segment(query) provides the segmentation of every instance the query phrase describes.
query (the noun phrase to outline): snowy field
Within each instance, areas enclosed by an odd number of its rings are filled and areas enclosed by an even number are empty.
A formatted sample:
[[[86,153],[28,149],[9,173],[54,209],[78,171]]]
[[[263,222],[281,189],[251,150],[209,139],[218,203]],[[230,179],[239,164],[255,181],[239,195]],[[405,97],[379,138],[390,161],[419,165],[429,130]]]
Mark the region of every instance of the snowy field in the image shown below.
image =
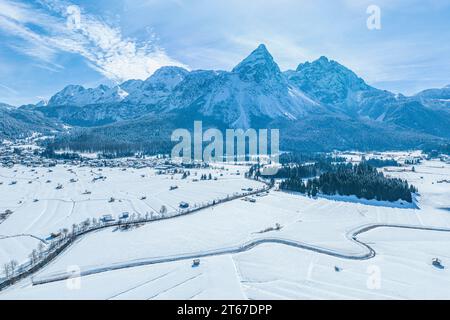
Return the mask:
[[[0,293],[0,299],[216,299],[430,299],[450,299],[450,232],[380,227],[357,235],[358,240],[372,248],[376,253],[375,257],[363,260],[343,258],[338,255],[361,257],[368,253],[367,247],[353,240],[353,232],[371,224],[443,228],[450,228],[450,187],[444,180],[450,180],[450,165],[439,161],[425,161],[412,172],[411,167],[387,168],[386,175],[405,178],[420,189],[415,207],[389,206],[347,198],[312,198],[272,190],[268,195],[254,196],[255,202],[235,200],[186,216],[152,223],[127,231],[110,228],[90,234],[80,239],[47,266],[33,276],[35,281],[55,278],[76,267],[86,276],[32,286],[31,279],[26,279]],[[124,211],[158,210],[162,203],[173,209],[183,200],[191,203],[205,201],[260,184],[235,175],[237,168],[212,171],[213,176],[219,176],[219,181],[192,182],[192,176],[185,180],[175,176],[176,183],[168,176],[156,176],[150,169],[138,170],[103,169],[107,180],[91,184],[92,176],[89,168],[74,169],[78,183],[67,183],[74,174],[62,167],[50,174],[40,171],[41,179],[50,179],[65,184],[64,189],[47,188],[39,182],[27,183],[35,173],[25,171],[12,176],[11,169],[1,169],[1,208],[11,207],[14,212],[0,227],[0,235],[29,234],[42,238],[54,230],[86,218],[107,213],[117,214]],[[36,246],[37,239],[24,236],[17,238],[0,239],[1,259],[26,251],[28,246]],[[437,268],[430,262],[438,256],[445,268]],[[192,257],[202,256],[199,267],[192,267]],[[178,184],[179,190],[167,191],[171,184]],[[90,196],[81,195],[85,188],[93,191]],[[107,203],[112,196],[123,202]],[[21,186],[22,194],[9,191]],[[7,185],[11,179],[17,179],[17,185]],[[36,197],[43,199],[35,203],[29,200]],[[6,250],[6,246],[18,247],[14,250]],[[145,193],[147,201],[138,200]],[[278,223],[281,230],[273,230]],[[263,242],[273,239],[280,242]]]
[[[89,218],[100,218],[107,213],[116,218],[123,212],[127,212],[144,215],[151,212],[158,213],[163,205],[167,207],[168,212],[176,211],[181,201],[189,202],[190,206],[226,197],[245,188],[254,188],[263,187],[262,183],[246,179],[237,171],[244,172],[245,166],[228,166],[223,169],[191,169],[191,175],[182,180],[182,174],[168,175],[159,175],[152,169],[136,169],[104,168],[100,170],[86,167],[58,166],[54,168],[32,168],[16,166],[12,169],[0,168],[0,201],[0,213],[8,209],[14,211],[6,220],[0,223],[0,266],[12,259],[21,262],[36,248],[40,238],[44,240],[53,232],[57,232],[62,228],[72,229],[72,224],[79,223]],[[202,174],[210,175],[218,180],[199,180]],[[170,190],[170,186],[178,186],[176,190]],[[92,180],[101,176],[106,177],[105,179]],[[58,184],[62,185],[63,189],[57,189]],[[116,199],[112,203],[111,198]]]

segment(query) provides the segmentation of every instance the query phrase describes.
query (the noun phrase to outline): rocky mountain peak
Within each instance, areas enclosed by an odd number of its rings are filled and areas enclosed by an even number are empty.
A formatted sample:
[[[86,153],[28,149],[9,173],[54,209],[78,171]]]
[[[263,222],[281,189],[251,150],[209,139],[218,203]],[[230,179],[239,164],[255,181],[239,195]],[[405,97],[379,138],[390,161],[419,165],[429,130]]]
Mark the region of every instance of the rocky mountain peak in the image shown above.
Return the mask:
[[[280,76],[281,72],[279,67],[276,63],[264,44],[261,44],[248,56],[233,69],[231,72],[238,73],[241,79],[250,81],[254,80],[260,82],[267,79],[276,78]]]

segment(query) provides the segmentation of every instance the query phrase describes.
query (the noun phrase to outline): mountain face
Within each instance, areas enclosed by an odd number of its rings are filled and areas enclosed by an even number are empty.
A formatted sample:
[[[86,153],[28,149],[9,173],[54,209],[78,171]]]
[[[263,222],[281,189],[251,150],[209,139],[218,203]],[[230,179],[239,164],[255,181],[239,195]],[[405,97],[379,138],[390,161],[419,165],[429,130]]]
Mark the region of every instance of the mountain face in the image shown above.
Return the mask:
[[[418,100],[425,105],[430,106],[448,108],[450,108],[450,84],[445,87],[440,89],[430,89],[420,92],[414,96]]]
[[[289,84],[265,46],[261,45],[230,72],[220,71],[195,71],[186,76],[185,80],[175,87],[172,93],[162,105],[162,110],[174,111],[179,109],[194,108],[201,114],[226,123],[231,127],[247,128],[264,120],[268,121],[279,118],[295,120],[300,118],[310,111],[321,108],[319,104],[310,99],[299,90]]]
[[[446,100],[446,101],[450,100],[450,84],[445,87],[440,89],[428,89],[416,94],[416,97],[420,98],[431,99]]]
[[[266,122],[272,119],[281,118],[297,120],[309,112],[319,112],[322,107],[290,83],[282,73],[265,46],[261,45],[231,71],[188,71],[178,67],[163,67],[145,81],[133,80],[125,82],[117,87],[127,93],[123,99],[113,99],[109,93],[114,90],[107,87],[100,87],[93,89],[85,89],[80,86],[69,86],[51,98],[46,108],[41,108],[41,112],[72,124],[97,125],[136,118],[151,112],[162,113],[195,109],[201,115],[226,123],[231,127],[249,128],[254,122]],[[115,112],[110,108],[113,103]],[[82,108],[73,108],[75,105]]]
[[[22,110],[6,104],[0,103],[0,139],[10,139],[26,137],[36,132],[45,133],[55,132],[62,129],[61,124],[45,117],[38,112],[32,111]]]
[[[281,71],[271,55],[268,51],[265,45],[261,44],[253,52],[235,67],[233,68],[232,73],[238,74],[240,79],[244,81],[249,82],[253,81],[257,83],[262,83],[266,81],[271,82],[276,82],[283,81],[283,78],[281,74]]]
[[[298,88],[314,99],[319,100],[322,105],[355,118],[366,118],[381,123],[397,125],[404,129],[450,138],[450,110],[441,110],[436,108],[430,103],[430,99],[438,97],[445,97],[445,89],[426,91],[415,97],[407,97],[371,87],[367,84],[352,71],[334,61],[322,57],[312,63],[308,62],[299,65],[296,71],[289,71],[285,73],[290,82],[295,84]]]
[[[101,85],[96,88],[90,88],[86,89],[82,86],[78,85],[69,85],[53,96],[51,98],[46,106],[63,106],[67,105],[76,106],[83,106],[98,103],[113,103],[122,101],[128,94],[126,91],[122,90],[119,86],[112,88],[105,85]]]
[[[153,75],[143,82],[129,82],[121,86],[129,94],[125,100],[125,102],[136,104],[156,104],[161,102],[170,95],[170,94],[177,85],[184,80],[186,76],[189,72],[183,68],[177,67],[162,67],[156,71]]]
[[[226,128],[281,128],[281,145],[288,149],[302,148],[316,150],[363,148],[372,149],[413,147],[430,142],[439,142],[450,138],[450,108],[444,108],[450,88],[427,90],[412,97],[406,97],[372,87],[352,71],[335,61],[322,57],[315,61],[302,63],[294,70],[282,72],[265,46],[261,45],[230,71],[187,70],[177,67],[162,67],[146,80],[130,80],[111,88],[103,85],[96,88],[86,89],[81,86],[68,86],[53,96],[47,104],[36,106],[30,110],[47,119],[51,119],[82,128],[76,130],[77,144],[82,146],[81,137],[92,144],[101,139],[105,146],[108,138],[127,143],[142,144],[153,129],[162,134],[152,142],[170,139],[169,129],[175,127],[191,128],[194,120],[203,120],[204,126]],[[65,136],[64,142],[69,144],[72,138]],[[29,107],[22,107],[23,111],[30,111]]]
[[[290,71],[286,73],[289,80],[301,90],[313,98],[319,100],[322,104],[349,108],[353,108],[358,105],[360,99],[360,95],[365,92],[370,92],[376,90],[369,86],[353,72],[336,62],[328,59],[325,57],[321,57],[312,63],[308,62],[299,65],[295,72]]]
[[[81,107],[86,105],[124,102],[139,104],[152,104],[157,103],[168,96],[175,86],[184,79],[188,71],[182,68],[176,67],[163,67],[158,70],[150,77],[146,81],[136,80],[129,80],[120,85],[111,88],[105,85],[101,85],[96,88],[90,88],[86,89],[82,86],[78,85],[71,85],[67,86],[62,90],[53,96],[45,106],[75,106]],[[44,106],[41,104],[38,106]]]
[[[296,86],[301,90],[330,109],[334,109],[349,115],[368,117],[374,120],[381,121],[385,120],[383,116],[387,109],[399,101],[396,95],[387,91],[377,89],[372,87],[367,84],[352,71],[338,63],[325,57],[321,57],[317,60],[312,62],[307,62],[299,65],[296,71],[289,71],[285,73],[290,82]]]

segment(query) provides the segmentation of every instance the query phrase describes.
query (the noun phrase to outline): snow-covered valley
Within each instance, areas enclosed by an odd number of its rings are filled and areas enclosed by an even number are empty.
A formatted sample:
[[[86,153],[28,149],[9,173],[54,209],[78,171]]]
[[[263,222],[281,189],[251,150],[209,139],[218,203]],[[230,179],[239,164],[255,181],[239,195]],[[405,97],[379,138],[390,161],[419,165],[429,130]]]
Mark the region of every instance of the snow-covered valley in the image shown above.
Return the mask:
[[[313,198],[275,190],[218,204],[184,216],[150,222],[127,230],[111,227],[86,234],[78,239],[41,270],[0,292],[0,299],[234,299],[449,299],[450,232],[450,190],[445,180],[450,180],[450,164],[433,159],[416,165],[414,172],[407,167],[388,167],[385,175],[404,178],[419,188],[420,193],[414,207],[398,207],[322,197]],[[143,169],[95,168],[57,165],[50,173],[47,168],[31,168],[24,167],[0,168],[0,207],[14,212],[0,224],[0,257],[2,264],[12,259],[22,262],[38,244],[52,233],[89,218],[110,214],[116,218],[122,211],[143,215],[149,212],[157,213],[163,205],[170,211],[176,211],[180,202],[186,201],[193,205],[223,198],[245,189],[263,187],[262,183],[244,178],[245,166],[218,166],[207,169],[190,169],[191,175],[183,180],[181,175],[157,174],[154,169]],[[210,173],[218,179],[194,181],[199,176]],[[432,263],[433,258],[440,258],[443,268],[437,268]],[[63,277],[74,270],[81,273],[81,277]],[[200,258],[199,266],[192,266],[195,258]],[[56,189],[57,183],[63,184],[63,189]],[[100,175],[107,179],[91,180]]]

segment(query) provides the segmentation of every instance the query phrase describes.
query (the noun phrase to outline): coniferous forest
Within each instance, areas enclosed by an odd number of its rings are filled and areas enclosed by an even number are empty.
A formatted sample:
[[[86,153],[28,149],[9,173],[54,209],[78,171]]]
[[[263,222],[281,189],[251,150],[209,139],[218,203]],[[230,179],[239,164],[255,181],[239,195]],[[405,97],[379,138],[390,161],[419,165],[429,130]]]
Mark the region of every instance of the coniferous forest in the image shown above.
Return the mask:
[[[395,166],[399,166],[399,164],[396,160],[392,159],[384,159],[370,158],[372,159],[365,160],[367,164],[373,167],[380,168],[389,166],[393,167]]]
[[[402,179],[385,177],[383,173],[379,172],[373,167],[366,162],[362,162],[356,165],[348,164],[343,164],[335,165],[333,169],[327,172],[322,173],[319,177],[305,180],[298,176],[293,175],[284,180],[280,185],[280,189],[299,192],[311,196],[315,196],[319,193],[327,195],[344,195],[348,196],[353,195],[370,200],[391,201],[403,200],[408,202],[412,202],[412,194],[418,191],[413,185],[409,185],[407,181]]]
[[[285,153],[280,158],[280,162],[284,165],[277,171],[276,175],[264,176],[264,173],[258,173],[264,178],[308,178],[318,176],[322,173],[332,171],[335,169],[337,164],[345,164],[345,158],[341,157],[332,157],[326,154],[314,153],[307,154],[305,153]],[[258,168],[251,168],[250,174]]]

